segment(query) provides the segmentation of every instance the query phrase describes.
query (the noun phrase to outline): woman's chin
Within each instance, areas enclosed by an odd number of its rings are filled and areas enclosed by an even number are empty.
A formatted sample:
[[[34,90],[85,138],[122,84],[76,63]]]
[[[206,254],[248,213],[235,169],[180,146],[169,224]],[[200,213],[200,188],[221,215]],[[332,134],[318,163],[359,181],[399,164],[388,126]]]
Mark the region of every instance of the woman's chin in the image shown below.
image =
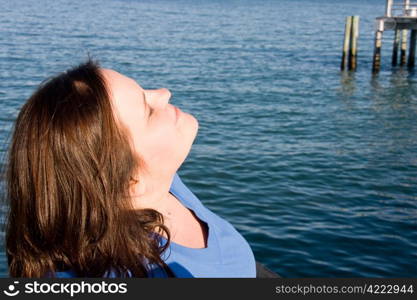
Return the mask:
[[[192,114],[188,113],[184,113],[184,118],[186,122],[184,122],[185,124],[185,130],[187,131],[187,135],[193,136],[192,137],[193,141],[194,140],[198,132],[199,127],[199,123],[198,121]]]
[[[195,136],[197,135],[199,128],[199,123],[197,119],[192,115],[191,115],[194,120],[195,126]]]
[[[185,156],[189,156],[188,155],[191,150],[193,144],[195,140],[198,133],[199,128],[199,124],[198,120],[193,116],[194,115],[188,114],[189,119],[189,123],[187,123],[187,129],[186,127],[187,133],[188,147],[187,155]]]

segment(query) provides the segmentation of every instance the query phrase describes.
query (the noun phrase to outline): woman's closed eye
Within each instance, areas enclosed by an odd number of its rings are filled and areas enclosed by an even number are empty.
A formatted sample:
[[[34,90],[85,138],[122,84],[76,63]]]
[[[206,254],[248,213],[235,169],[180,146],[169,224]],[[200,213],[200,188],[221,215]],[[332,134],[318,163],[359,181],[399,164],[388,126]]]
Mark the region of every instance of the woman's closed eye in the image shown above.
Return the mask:
[[[148,120],[154,111],[154,109],[148,104],[147,103],[146,96],[145,92],[143,95],[144,97],[144,101],[143,99],[144,104],[147,108],[148,112],[147,115]]]
[[[154,111],[154,109],[150,106],[148,106],[148,111],[149,109],[148,116],[148,120]]]

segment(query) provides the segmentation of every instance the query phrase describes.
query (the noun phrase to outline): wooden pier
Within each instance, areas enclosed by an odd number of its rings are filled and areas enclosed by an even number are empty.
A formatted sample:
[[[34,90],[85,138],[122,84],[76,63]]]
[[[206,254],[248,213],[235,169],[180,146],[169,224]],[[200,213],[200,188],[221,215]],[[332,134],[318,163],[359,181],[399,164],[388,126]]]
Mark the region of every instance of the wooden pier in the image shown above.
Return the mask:
[[[398,49],[401,48],[400,55],[400,65],[405,65],[407,61],[406,56],[408,31],[411,31],[410,37],[407,67],[413,68],[415,64],[416,41],[417,37],[417,1],[405,0],[386,0],[385,16],[376,18],[375,27],[375,36],[373,62],[373,66],[372,70],[374,73],[379,72],[381,63],[381,52],[383,32],[387,30],[395,30],[392,54],[392,65],[396,66],[398,62]]]

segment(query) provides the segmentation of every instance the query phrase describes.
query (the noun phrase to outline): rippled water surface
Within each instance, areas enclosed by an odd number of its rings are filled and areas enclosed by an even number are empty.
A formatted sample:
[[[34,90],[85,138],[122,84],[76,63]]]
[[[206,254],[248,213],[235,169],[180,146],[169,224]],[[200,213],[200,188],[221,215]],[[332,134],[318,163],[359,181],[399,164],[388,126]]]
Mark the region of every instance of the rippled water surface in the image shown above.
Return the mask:
[[[417,273],[417,79],[416,73],[389,66],[393,32],[384,34],[382,70],[378,76],[371,76],[374,17],[383,14],[385,1],[288,0],[202,1],[157,0],[139,1],[104,0],[98,1],[8,1],[0,0],[0,154],[4,155],[13,123],[22,104],[42,80],[84,60],[88,53],[108,68],[112,68],[135,79],[145,88],[168,87],[172,93],[172,103],[199,119],[199,132],[189,156],[179,172],[183,180],[208,208],[231,222],[250,243],[257,259],[284,277],[415,277]],[[359,61],[357,73],[339,73],[344,26],[344,18],[349,15],[360,15]],[[0,276],[7,276],[7,262],[3,250],[0,254]],[[2,232],[0,246],[4,249],[4,236]]]

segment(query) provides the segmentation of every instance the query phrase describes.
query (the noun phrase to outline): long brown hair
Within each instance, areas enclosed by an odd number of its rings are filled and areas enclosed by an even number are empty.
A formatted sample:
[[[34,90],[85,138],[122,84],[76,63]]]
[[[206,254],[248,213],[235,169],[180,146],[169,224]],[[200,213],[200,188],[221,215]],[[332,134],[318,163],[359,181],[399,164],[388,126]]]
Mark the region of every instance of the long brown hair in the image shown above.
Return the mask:
[[[163,215],[152,209],[134,210],[128,194],[130,180],[144,165],[132,149],[131,139],[125,128],[115,118],[105,81],[100,71],[98,62],[88,61],[43,82],[22,107],[14,125],[6,166],[6,199],[9,209],[6,226],[6,245],[10,277],[42,277],[48,274],[55,276],[54,271],[72,270],[80,277],[102,277],[112,270],[117,277],[133,276],[138,277],[148,277],[149,264],[156,264],[168,273],[169,278],[175,276],[161,258],[161,253],[168,248],[170,240],[169,230],[163,223]],[[168,242],[160,246],[160,238],[154,231],[166,234]]]

